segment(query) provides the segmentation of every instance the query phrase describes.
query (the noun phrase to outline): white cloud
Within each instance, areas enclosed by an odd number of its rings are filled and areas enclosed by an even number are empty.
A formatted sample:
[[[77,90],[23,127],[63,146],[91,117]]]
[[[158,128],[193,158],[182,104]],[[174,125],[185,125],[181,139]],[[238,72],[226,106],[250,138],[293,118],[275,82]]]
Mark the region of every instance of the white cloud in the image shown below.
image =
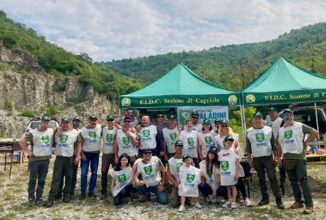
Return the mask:
[[[152,55],[185,50],[200,50],[223,45],[262,41],[274,39],[279,35],[292,29],[299,28],[305,25],[326,21],[326,2],[322,0],[309,1],[299,0],[248,0],[244,1],[230,0],[219,1],[209,0],[164,0],[158,1],[146,0],[30,0],[1,0],[0,8],[6,12],[10,18],[36,30],[40,35],[44,35],[48,40],[74,53],[87,52],[95,61],[105,61],[109,60]]]

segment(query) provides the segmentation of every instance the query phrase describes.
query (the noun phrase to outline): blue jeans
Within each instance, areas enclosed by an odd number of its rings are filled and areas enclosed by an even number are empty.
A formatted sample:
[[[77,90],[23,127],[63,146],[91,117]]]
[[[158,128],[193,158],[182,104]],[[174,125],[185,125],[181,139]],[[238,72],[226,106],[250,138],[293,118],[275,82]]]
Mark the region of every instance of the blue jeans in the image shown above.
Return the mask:
[[[150,196],[150,192],[154,193],[156,196],[156,201],[161,204],[165,205],[168,204],[168,196],[167,192],[161,191],[163,192],[159,192],[158,189],[158,185],[154,186],[146,187],[145,185],[143,186],[139,186],[138,189],[141,192],[147,197],[149,198]]]
[[[206,183],[205,182],[202,186],[200,183],[198,187],[200,192],[206,197],[212,194],[213,193],[212,189],[210,185]],[[217,189],[216,194],[217,196],[221,196],[225,198],[226,200],[227,198],[227,188],[225,186],[221,186]]]
[[[98,166],[99,162],[99,153],[86,153],[85,151],[86,160],[83,161],[82,159],[81,164],[81,193],[84,194],[86,193],[87,184],[87,180],[89,165],[91,168],[91,176],[89,185],[89,189],[88,191],[89,193],[93,193],[96,185],[97,175]]]

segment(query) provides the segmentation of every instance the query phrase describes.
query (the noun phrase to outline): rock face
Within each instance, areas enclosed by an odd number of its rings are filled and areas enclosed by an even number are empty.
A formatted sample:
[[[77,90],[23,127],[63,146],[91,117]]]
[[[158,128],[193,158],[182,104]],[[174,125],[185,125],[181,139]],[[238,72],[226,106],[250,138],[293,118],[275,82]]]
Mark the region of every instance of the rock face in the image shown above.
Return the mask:
[[[88,114],[97,114],[102,119],[104,119],[106,115],[113,112],[114,110],[111,104],[106,98],[106,97],[95,92],[91,86],[85,86],[81,84],[74,78],[62,77],[55,77],[46,75],[36,74],[21,75],[13,72],[0,72],[0,92],[1,96],[0,101],[0,132],[1,136],[10,137],[19,137],[30,119],[18,115],[24,112],[33,112],[37,116],[49,111],[49,108],[58,113],[55,115],[59,118],[64,115],[71,116],[79,115],[84,116],[85,121]]]
[[[21,115],[27,112],[33,113],[37,116],[50,111],[54,113],[56,117],[81,115],[86,123],[88,114],[97,114],[100,118],[104,120],[106,115],[114,112],[113,106],[104,95],[101,95],[93,91],[93,86],[81,84],[76,78],[68,77],[57,77],[41,73],[41,68],[35,63],[31,57],[26,58],[27,54],[20,52],[15,54],[11,51],[5,51],[0,47],[0,64],[14,66],[11,70],[0,71],[0,137],[14,137],[19,138],[30,119]],[[22,68],[26,74],[16,73]]]

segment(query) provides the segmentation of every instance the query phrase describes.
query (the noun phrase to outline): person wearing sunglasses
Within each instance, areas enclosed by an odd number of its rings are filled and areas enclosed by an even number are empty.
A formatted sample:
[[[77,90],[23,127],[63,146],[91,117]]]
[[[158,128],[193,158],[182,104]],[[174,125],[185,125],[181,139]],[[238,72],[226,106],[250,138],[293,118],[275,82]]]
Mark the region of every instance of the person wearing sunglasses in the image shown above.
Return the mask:
[[[218,134],[215,136],[215,140],[216,146],[219,152],[222,149],[224,149],[224,140],[226,136],[232,136],[234,140],[233,142],[232,149],[236,151],[239,145],[238,140],[239,135],[233,132],[232,128],[230,127],[229,126],[229,121],[224,119],[221,124],[220,129],[219,127]]]
[[[295,201],[291,206],[292,209],[301,208],[305,205],[306,207],[303,214],[309,214],[313,212],[313,203],[312,196],[309,184],[307,177],[306,156],[305,155],[307,147],[311,141],[318,137],[318,131],[306,125],[299,122],[294,121],[294,117],[292,109],[285,109],[282,116],[284,120],[284,125],[280,128],[278,138],[281,147],[279,149],[281,154],[282,154],[284,166],[286,170],[289,179],[293,193]],[[304,198],[304,203],[302,197],[302,193]],[[306,138],[305,140],[306,135],[310,135]]]
[[[200,123],[199,118],[199,113],[196,111],[194,111],[191,115],[192,122],[192,126],[193,130],[197,130],[195,131],[200,132],[202,130],[202,126],[204,126]]]
[[[156,115],[156,118],[155,125],[157,128],[157,133],[158,131],[157,137],[160,141],[157,142],[162,145],[158,148],[163,149],[160,152],[160,158],[165,165],[167,161],[166,151],[165,153],[164,148],[164,143],[163,145],[164,140],[163,129],[167,128],[168,126],[168,124],[164,121],[165,117],[162,111],[158,111]]]
[[[260,112],[256,112],[253,116],[253,126],[247,130],[246,145],[246,149],[248,160],[249,165],[251,168],[255,168],[259,180],[260,190],[262,198],[258,204],[259,206],[265,205],[269,203],[269,195],[267,190],[265,173],[266,173],[270,183],[271,188],[275,197],[277,207],[280,209],[284,209],[284,206],[282,202],[281,193],[279,188],[278,181],[276,176],[275,165],[278,161],[278,157],[273,134],[272,129],[268,126],[264,125],[263,116]]]
[[[148,148],[152,149],[152,153],[155,155],[159,155],[159,154],[163,148],[162,145],[162,140],[158,135],[158,130],[156,126],[151,124],[151,121],[149,116],[146,115],[142,117],[141,122],[142,125],[141,129],[138,133],[139,141],[139,154],[141,157],[144,152],[144,149]]]
[[[134,181],[138,188],[138,189],[144,196],[148,200],[150,200],[150,192],[154,193],[156,197],[157,202],[164,205],[168,204],[168,196],[167,192],[164,192],[165,178],[166,180],[165,169],[160,159],[156,156],[152,156],[152,148],[145,148],[143,151],[143,159],[138,162],[134,177]],[[141,174],[142,180],[138,179]]]

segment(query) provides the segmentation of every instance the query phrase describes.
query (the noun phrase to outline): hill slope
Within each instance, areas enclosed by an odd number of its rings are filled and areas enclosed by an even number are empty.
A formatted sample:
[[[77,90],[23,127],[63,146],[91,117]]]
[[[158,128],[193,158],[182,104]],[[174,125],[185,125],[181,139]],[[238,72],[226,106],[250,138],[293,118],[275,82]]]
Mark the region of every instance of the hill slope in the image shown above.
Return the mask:
[[[236,90],[240,90],[254,79],[280,56],[295,64],[314,72],[324,75],[326,74],[326,23],[318,23],[320,24],[310,25],[297,30],[293,30],[280,36],[276,39],[267,42],[224,46],[198,52],[191,52],[171,53],[163,55],[145,57],[133,59],[125,59],[117,61],[97,63],[98,65],[116,69],[123,74],[141,80],[147,84],[157,79],[171,69],[178,63],[183,63],[202,77],[214,83],[223,88]]]
[[[0,11],[0,45],[2,44],[6,49],[18,50],[26,52],[28,58],[31,54],[32,59],[36,60],[36,64],[42,68],[41,72],[56,76],[72,76],[78,78],[79,81],[87,85],[89,84],[93,86],[96,91],[103,94],[106,94],[109,99],[115,100],[119,94],[127,93],[135,90],[141,87],[141,84],[135,80],[124,76],[120,76],[117,71],[113,70],[110,68],[102,68],[94,65],[90,57],[85,52],[79,55],[75,55],[61,48],[46,41],[44,37],[38,36],[36,32],[31,28],[27,28],[22,24],[16,23],[7,17],[3,11]],[[11,67],[0,62],[0,70],[10,69]],[[30,73],[31,69],[20,69],[20,72],[26,73]]]

